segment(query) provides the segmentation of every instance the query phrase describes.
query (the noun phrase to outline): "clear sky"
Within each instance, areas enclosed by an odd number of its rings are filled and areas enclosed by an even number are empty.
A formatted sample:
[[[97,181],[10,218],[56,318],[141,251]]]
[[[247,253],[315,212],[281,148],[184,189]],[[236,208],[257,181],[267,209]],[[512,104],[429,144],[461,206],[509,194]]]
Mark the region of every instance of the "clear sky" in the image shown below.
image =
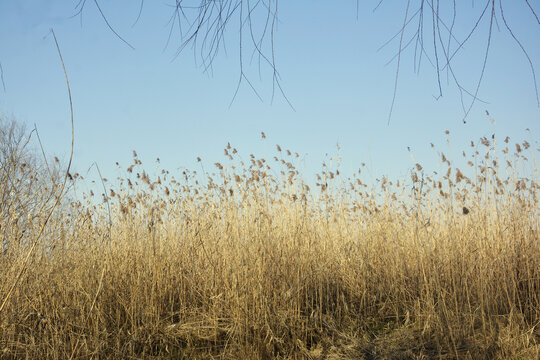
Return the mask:
[[[540,132],[540,115],[529,64],[506,30],[500,16],[495,25],[487,66],[479,97],[489,103],[477,103],[470,112],[467,124],[462,123],[463,114],[456,86],[446,84],[446,72],[442,73],[444,97],[435,100],[438,90],[433,69],[425,58],[419,75],[413,72],[413,50],[403,53],[395,107],[389,126],[387,122],[393,91],[396,62],[385,65],[398,50],[396,40],[380,51],[380,47],[399,30],[403,20],[406,2],[385,2],[373,13],[378,1],[360,2],[357,16],[356,1],[331,2],[327,1],[280,1],[278,28],[275,37],[276,60],[283,87],[295,110],[279,95],[271,102],[272,72],[263,65],[260,79],[256,63],[250,64],[249,53],[243,61],[247,74],[263,98],[262,103],[244,82],[231,106],[239,74],[237,18],[226,36],[226,51],[221,51],[215,60],[212,73],[204,73],[190,48],[175,58],[180,36],[174,32],[166,50],[171,12],[170,2],[145,2],[139,21],[132,27],[139,10],[138,1],[101,1],[100,5],[111,24],[135,49],[129,48],[109,30],[93,1],[87,1],[82,18],[74,15],[77,1],[43,0],[0,0],[0,56],[5,86],[0,92],[0,113],[38,128],[47,153],[67,159],[70,141],[69,110],[63,73],[49,29],[54,27],[66,65],[72,90],[75,114],[75,146],[74,169],[83,175],[95,160],[110,179],[117,175],[114,164],[117,160],[126,167],[131,160],[132,150],[137,150],[147,169],[153,170],[155,158],[160,157],[163,166],[171,171],[184,167],[197,170],[196,158],[200,155],[208,169],[215,161],[224,161],[223,149],[229,141],[246,160],[250,153],[268,158],[275,154],[275,143],[306,156],[301,164],[307,174],[318,171],[326,153],[335,157],[339,143],[343,170],[352,171],[365,161],[372,175],[404,176],[414,164],[406,147],[412,148],[415,160],[433,170],[439,165],[429,143],[434,142],[449,152],[458,154],[473,140],[496,133],[500,140],[508,135],[514,140],[535,140]],[[524,1],[505,2],[505,15],[528,52],[540,76],[540,27]],[[473,91],[480,74],[489,22],[485,19],[455,62],[455,70],[467,88]],[[455,28],[456,37],[463,40],[482,8],[481,2],[463,2]],[[430,35],[431,18],[426,20],[426,42],[433,41]],[[445,142],[444,130],[450,130],[451,150]],[[260,131],[266,132],[267,140],[261,141]]]

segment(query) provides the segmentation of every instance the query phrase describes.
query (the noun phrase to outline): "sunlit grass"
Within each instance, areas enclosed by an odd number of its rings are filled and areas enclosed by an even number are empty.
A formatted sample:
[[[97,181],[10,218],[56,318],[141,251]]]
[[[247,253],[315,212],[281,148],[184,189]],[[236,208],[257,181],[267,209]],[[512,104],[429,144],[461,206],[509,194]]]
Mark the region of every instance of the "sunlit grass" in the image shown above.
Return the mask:
[[[51,223],[28,270],[0,315],[0,358],[99,358],[360,359],[428,359],[432,358],[497,359],[536,359],[540,357],[540,302],[539,181],[534,160],[535,150],[527,142],[511,146],[508,141],[498,149],[492,139],[482,138],[460,170],[440,152],[444,172],[435,173],[414,163],[408,179],[379,179],[373,184],[365,184],[360,174],[348,178],[326,165],[313,183],[304,180],[296,167],[295,153],[277,147],[276,159],[266,161],[252,155],[242,161],[232,146],[225,148],[225,162],[202,166],[198,173],[186,171],[174,177],[166,171],[149,176],[137,155],[118,182],[106,181],[103,194],[92,192],[64,204]],[[1,227],[10,229],[1,260],[2,297],[11,282],[33,234],[33,227],[18,235],[15,217]],[[75,173],[74,186],[85,182]]]

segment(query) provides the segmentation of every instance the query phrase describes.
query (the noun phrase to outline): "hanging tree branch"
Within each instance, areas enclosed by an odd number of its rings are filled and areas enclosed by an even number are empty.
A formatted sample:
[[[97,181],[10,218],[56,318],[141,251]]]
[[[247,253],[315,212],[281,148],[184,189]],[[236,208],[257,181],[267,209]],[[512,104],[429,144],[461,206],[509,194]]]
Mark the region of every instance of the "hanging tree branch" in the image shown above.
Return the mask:
[[[443,96],[443,85],[441,81],[441,71],[447,71],[447,83],[452,80],[459,92],[463,111],[463,122],[465,123],[470,112],[477,101],[483,102],[479,97],[480,88],[485,74],[493,37],[493,27],[497,22],[497,16],[502,19],[506,29],[524,55],[530,67],[537,103],[540,108],[540,100],[534,64],[521,40],[516,36],[505,17],[503,0],[485,0],[480,12],[476,17],[473,25],[463,40],[459,41],[454,31],[458,15],[457,5],[455,0],[451,2],[436,0],[415,0],[413,8],[413,16],[406,18],[411,5],[409,0],[406,12],[404,24],[400,29],[383,47],[388,45],[399,36],[398,52],[389,62],[397,61],[394,88],[394,94],[390,108],[389,121],[393,111],[399,78],[402,53],[415,41],[414,58],[414,72],[420,72],[422,54],[427,57],[435,73],[438,95],[434,98],[438,99]],[[467,90],[462,84],[453,66],[453,62],[457,55],[463,52],[465,44],[471,41],[472,35],[485,31],[485,49],[483,53],[478,79],[475,84],[473,91]],[[430,48],[426,47],[424,27],[425,19],[431,17],[430,35],[432,43]],[[539,24],[537,13],[528,0],[522,0],[522,4],[526,7],[526,11],[531,13]],[[488,23],[487,29],[482,31],[482,25],[487,21]],[[412,37],[404,43],[403,38],[407,38],[412,30]],[[384,0],[380,0],[375,10],[381,7]],[[444,20],[450,18],[450,25]],[[465,99],[466,96],[470,97],[468,103]],[[427,54],[432,53],[432,58]],[[417,20],[416,24],[411,20]],[[448,6],[443,8],[443,4]]]
[[[446,86],[455,85],[460,95],[464,123],[477,101],[486,102],[479,98],[480,89],[486,71],[493,34],[493,24],[497,25],[497,17],[501,18],[506,31],[513,39],[528,62],[530,68],[538,106],[540,101],[534,64],[522,42],[511,27],[510,22],[504,11],[503,0],[485,0],[478,11],[473,9],[474,14],[472,26],[460,40],[456,33],[457,23],[462,13],[471,14],[471,9],[465,8],[456,1],[426,0],[408,0],[404,13],[403,21],[397,33],[388,40],[382,47],[392,44],[397,40],[397,52],[388,63],[396,61],[396,70],[388,121],[390,121],[398,92],[399,77],[404,54],[414,43],[413,60],[413,72],[420,72],[423,56],[427,59],[435,74],[437,90],[436,100],[445,94],[442,72],[446,72]],[[174,57],[179,56],[188,46],[192,49],[196,62],[200,62],[204,72],[211,71],[213,63],[220,51],[226,52],[225,35],[228,29],[238,32],[239,75],[232,101],[235,99],[242,83],[246,82],[259,99],[263,100],[245,72],[246,48],[251,48],[251,62],[256,58],[260,77],[262,64],[269,67],[272,72],[272,102],[276,92],[280,93],[292,107],[283,90],[275,56],[275,36],[278,20],[278,0],[175,0],[169,24],[170,28],[165,48],[171,45],[174,33],[178,30],[179,42]],[[463,85],[461,78],[453,66],[458,55],[465,52],[465,45],[470,42],[473,34],[484,33],[485,49],[481,58],[482,62],[478,70],[479,75],[470,91]],[[517,0],[512,4],[520,6],[536,20],[536,24],[540,24],[538,12],[529,0]],[[110,30],[121,40],[132,47],[109,23],[97,0],[93,1]],[[379,0],[373,11],[381,11],[386,0]],[[137,22],[141,16],[144,0],[141,0],[138,6]],[[86,0],[79,0],[77,8],[81,14]],[[357,14],[360,2],[356,0]]]

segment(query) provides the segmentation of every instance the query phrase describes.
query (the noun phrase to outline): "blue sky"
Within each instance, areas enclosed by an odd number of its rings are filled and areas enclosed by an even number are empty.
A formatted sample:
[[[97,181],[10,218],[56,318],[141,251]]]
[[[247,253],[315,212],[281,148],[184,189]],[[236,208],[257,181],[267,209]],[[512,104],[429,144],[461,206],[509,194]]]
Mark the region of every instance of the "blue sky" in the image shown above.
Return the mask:
[[[398,50],[396,41],[378,52],[379,47],[398,31],[403,20],[405,2],[399,7],[388,1],[373,13],[378,1],[361,2],[357,18],[355,1],[342,1],[339,6],[327,1],[280,2],[278,27],[275,37],[276,60],[284,89],[295,110],[279,95],[271,102],[272,72],[263,66],[260,79],[256,64],[249,64],[249,54],[244,63],[246,72],[263,98],[262,103],[244,82],[231,106],[239,73],[237,26],[226,34],[226,51],[221,51],[215,61],[212,73],[204,73],[189,49],[175,58],[179,37],[174,33],[169,46],[165,51],[171,9],[166,2],[146,2],[139,22],[132,26],[138,12],[138,1],[99,2],[113,27],[136,49],[127,47],[108,29],[93,2],[88,0],[82,18],[74,17],[76,1],[27,0],[13,1],[0,0],[0,55],[6,90],[0,92],[0,114],[26,123],[29,128],[36,124],[47,153],[67,159],[70,141],[69,111],[63,73],[49,28],[54,28],[67,68],[73,96],[76,123],[74,169],[83,175],[95,160],[109,179],[117,176],[116,161],[128,167],[133,149],[137,150],[147,169],[152,171],[156,157],[161,159],[161,167],[174,171],[179,168],[198,169],[196,158],[200,155],[208,169],[215,161],[223,161],[223,149],[229,141],[246,160],[250,153],[267,158],[275,156],[275,143],[303,155],[301,167],[308,175],[318,171],[325,156],[336,156],[339,142],[342,170],[352,172],[366,162],[371,176],[402,177],[414,164],[406,147],[412,148],[415,160],[429,169],[438,168],[438,159],[428,143],[433,142],[449,153],[460,154],[471,140],[497,133],[500,140],[508,135],[514,140],[535,140],[540,131],[540,114],[528,62],[498,19],[500,31],[495,28],[485,76],[478,96],[490,104],[477,103],[469,114],[467,124],[462,124],[463,113],[455,85],[444,85],[444,97],[434,100],[438,92],[433,70],[425,59],[420,74],[413,73],[412,51],[405,52],[402,58],[397,97],[391,123],[387,122],[393,91],[396,63],[386,64]],[[505,14],[540,73],[539,27],[523,1],[507,3]],[[484,21],[455,63],[455,70],[467,88],[473,91],[480,72],[488,22]],[[478,2],[466,2],[456,25],[456,36],[462,40],[481,9]],[[446,145],[444,130],[450,130],[451,146]],[[259,136],[262,130],[268,135],[264,142]],[[426,41],[430,41],[428,19]]]

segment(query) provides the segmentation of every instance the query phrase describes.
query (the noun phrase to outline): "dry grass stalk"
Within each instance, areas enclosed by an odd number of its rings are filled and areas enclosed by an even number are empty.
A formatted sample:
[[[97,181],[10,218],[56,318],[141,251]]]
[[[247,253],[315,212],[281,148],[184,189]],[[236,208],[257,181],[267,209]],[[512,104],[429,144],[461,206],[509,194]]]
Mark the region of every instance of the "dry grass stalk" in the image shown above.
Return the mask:
[[[125,175],[126,179],[109,187],[115,193],[106,204],[91,197],[69,200],[47,228],[35,250],[32,265],[5,305],[0,320],[0,358],[178,358],[193,359],[222,358],[269,359],[409,359],[532,359],[540,357],[540,301],[539,182],[536,173],[522,174],[513,169],[525,169],[532,150],[521,146],[522,151],[498,160],[492,140],[484,153],[472,156],[477,168],[457,170],[446,157],[440,174],[429,173],[425,166],[412,164],[414,177],[394,181],[385,177],[370,187],[359,175],[344,180],[342,172],[325,165],[314,190],[304,182],[294,164],[278,161],[274,164],[253,156],[245,167],[237,157],[202,177],[186,170],[178,179],[163,170],[159,181],[151,182],[138,160]],[[20,251],[1,256],[2,269],[24,261]],[[13,271],[0,274],[3,284],[13,279]],[[493,164],[511,163],[512,167]]]

